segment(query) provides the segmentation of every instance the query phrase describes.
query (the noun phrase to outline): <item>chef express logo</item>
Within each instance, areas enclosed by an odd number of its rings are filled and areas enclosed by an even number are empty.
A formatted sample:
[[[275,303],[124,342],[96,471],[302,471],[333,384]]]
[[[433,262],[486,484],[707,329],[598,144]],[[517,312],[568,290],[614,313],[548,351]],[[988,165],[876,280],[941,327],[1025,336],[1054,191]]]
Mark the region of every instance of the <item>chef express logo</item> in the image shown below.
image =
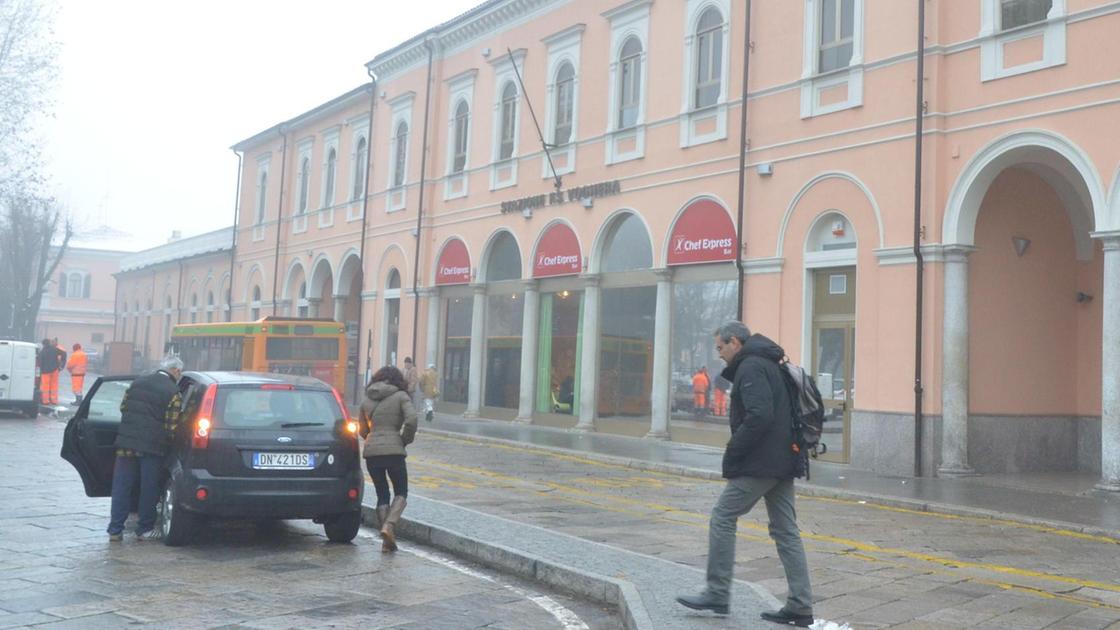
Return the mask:
[[[732,253],[733,239],[729,238],[716,239],[706,238],[691,239],[685,236],[677,236],[674,240],[674,253],[706,252],[719,250],[726,255]]]
[[[443,266],[440,270],[440,275],[445,276],[461,276],[469,273],[469,267],[463,267]]]
[[[555,256],[541,255],[537,263],[538,267],[575,266],[579,265],[579,256],[575,255],[557,255]]]

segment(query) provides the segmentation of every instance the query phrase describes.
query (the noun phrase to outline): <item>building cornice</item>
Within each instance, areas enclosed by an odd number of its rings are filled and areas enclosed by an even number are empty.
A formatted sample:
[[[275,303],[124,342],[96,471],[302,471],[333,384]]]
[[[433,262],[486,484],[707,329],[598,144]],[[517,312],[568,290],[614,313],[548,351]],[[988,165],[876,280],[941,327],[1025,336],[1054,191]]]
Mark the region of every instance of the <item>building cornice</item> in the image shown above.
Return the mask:
[[[293,118],[273,126],[233,145],[230,149],[240,152],[246,151],[267,141],[273,140],[291,128],[328,116],[358,103],[367,103],[371,87],[370,83],[364,83],[356,88],[324,103]]]

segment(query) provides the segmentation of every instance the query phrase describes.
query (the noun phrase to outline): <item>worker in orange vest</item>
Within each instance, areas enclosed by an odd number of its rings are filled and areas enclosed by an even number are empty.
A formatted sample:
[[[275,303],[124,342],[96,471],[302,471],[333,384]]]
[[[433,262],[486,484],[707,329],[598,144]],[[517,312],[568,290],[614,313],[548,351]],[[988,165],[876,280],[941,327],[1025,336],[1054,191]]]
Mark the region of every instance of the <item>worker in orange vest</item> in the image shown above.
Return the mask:
[[[38,356],[38,363],[40,371],[40,381],[41,403],[48,406],[58,404],[58,378],[61,367],[61,354],[49,339],[43,339]]]
[[[73,352],[70,356],[66,364],[66,369],[70,372],[72,390],[75,397],[75,404],[80,405],[82,401],[84,388],[84,379],[87,371],[88,361],[87,356],[80,344],[75,343],[73,346]]]
[[[693,376],[692,383],[694,398],[694,413],[697,415],[706,415],[707,411],[707,395],[711,384],[707,372],[706,367],[701,367]]]
[[[728,406],[728,392],[717,385],[714,390],[713,394],[714,412],[716,416],[728,416],[729,411]]]

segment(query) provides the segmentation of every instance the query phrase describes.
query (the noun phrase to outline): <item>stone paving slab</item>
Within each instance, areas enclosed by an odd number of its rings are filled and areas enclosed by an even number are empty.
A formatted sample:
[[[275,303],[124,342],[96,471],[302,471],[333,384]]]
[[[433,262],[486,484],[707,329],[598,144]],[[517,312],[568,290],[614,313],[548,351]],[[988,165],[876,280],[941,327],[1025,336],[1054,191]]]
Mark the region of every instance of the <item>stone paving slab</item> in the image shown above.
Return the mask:
[[[1078,493],[1051,491],[1045,492],[985,482],[984,477],[953,479],[892,477],[816,460],[812,465],[812,481],[797,480],[797,493],[810,496],[864,499],[885,505],[955,515],[1011,520],[1026,524],[1057,528],[1120,539],[1120,494],[1097,491]],[[446,414],[436,414],[434,422],[424,424],[420,430],[483,441],[496,440],[509,444],[528,445],[538,449],[569,454],[641,470],[712,479],[721,479],[722,449],[676,442],[583,432],[488,419],[466,419]]]
[[[476,511],[456,505],[411,494],[408,508],[400,526],[401,536],[448,550],[486,564],[603,602],[617,604],[628,627],[633,630],[670,630],[701,627],[715,630],[757,626],[760,612],[780,607],[781,603],[773,595],[753,584],[736,579],[732,592],[731,615],[726,617],[690,611],[675,603],[675,597],[683,591],[702,587],[705,578],[702,571],[665,560],[620,549],[580,538]]]

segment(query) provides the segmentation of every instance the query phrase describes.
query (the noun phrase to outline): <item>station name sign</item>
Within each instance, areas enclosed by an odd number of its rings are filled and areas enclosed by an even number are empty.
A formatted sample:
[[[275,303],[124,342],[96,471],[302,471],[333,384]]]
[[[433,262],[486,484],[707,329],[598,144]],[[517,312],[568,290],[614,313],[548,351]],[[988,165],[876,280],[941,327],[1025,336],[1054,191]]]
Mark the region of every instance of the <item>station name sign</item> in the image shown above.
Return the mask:
[[[582,201],[580,200],[616,195],[622,191],[619,179],[585,186],[580,186],[538,195],[507,201],[501,203],[501,213],[508,213],[520,212],[527,209],[533,209]]]

